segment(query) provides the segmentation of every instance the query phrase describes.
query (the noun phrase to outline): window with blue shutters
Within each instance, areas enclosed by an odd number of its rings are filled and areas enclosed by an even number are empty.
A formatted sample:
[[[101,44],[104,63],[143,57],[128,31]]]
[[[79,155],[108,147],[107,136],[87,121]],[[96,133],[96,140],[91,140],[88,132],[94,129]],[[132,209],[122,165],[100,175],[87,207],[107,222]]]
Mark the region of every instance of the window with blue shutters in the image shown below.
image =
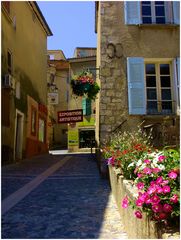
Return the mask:
[[[124,4],[124,10],[125,24],[131,25],[142,24],[180,24],[180,2],[178,1],[125,1]]]
[[[128,88],[128,96],[129,110],[129,114],[141,115],[146,114],[146,109],[145,90],[144,70],[144,58],[134,57],[132,58],[127,58],[127,68]]]
[[[179,58],[175,63],[175,80],[171,70],[172,62],[161,59],[156,62],[148,59],[134,57],[127,59],[127,69],[128,91],[129,114],[137,115],[141,115],[145,114],[154,115],[166,114],[167,115],[175,113],[176,105],[177,103],[177,110],[179,103],[179,75],[180,67]]]
[[[82,101],[83,115],[87,115],[85,116],[91,115],[92,111],[91,113],[91,99],[85,98],[83,98]]]

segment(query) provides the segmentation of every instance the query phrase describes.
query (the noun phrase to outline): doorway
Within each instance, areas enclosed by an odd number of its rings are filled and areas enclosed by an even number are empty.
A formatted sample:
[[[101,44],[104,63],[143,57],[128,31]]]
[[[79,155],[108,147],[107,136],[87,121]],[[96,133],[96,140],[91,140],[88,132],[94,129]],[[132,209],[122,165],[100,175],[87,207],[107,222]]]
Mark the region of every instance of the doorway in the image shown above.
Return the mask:
[[[79,148],[90,148],[95,147],[95,130],[94,130],[83,129],[79,130]]]
[[[23,126],[24,114],[17,110],[16,110],[15,127],[15,142],[14,159],[16,160],[20,160],[22,159],[22,155],[23,139]]]

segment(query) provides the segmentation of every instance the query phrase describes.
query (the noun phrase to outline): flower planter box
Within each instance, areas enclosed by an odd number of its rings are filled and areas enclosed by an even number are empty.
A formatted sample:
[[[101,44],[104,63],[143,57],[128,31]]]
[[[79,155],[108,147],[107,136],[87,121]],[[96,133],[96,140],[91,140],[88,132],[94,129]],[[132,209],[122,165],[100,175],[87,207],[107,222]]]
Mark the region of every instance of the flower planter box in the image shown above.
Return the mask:
[[[146,215],[147,214],[143,213],[143,218],[141,219],[137,219],[134,215],[132,208],[128,208],[126,209],[122,208],[121,204],[124,197],[127,195],[133,200],[137,199],[136,198],[137,190],[132,184],[132,181],[128,180],[125,180],[121,174],[119,169],[116,169],[110,165],[109,166],[109,172],[111,188],[117,205],[119,210],[120,215],[122,219],[124,226],[129,238],[132,239],[179,239],[180,237],[179,233],[177,229],[169,229],[169,231],[162,225],[150,220]]]

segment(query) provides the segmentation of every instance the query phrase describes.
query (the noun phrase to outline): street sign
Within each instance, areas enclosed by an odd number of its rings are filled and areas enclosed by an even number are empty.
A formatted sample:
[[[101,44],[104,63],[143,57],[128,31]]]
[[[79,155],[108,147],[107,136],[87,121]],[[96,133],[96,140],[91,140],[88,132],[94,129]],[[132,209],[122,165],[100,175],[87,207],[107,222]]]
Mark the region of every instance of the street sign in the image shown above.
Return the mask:
[[[78,109],[76,110],[60,111],[58,113],[58,123],[67,123],[78,122],[82,122],[83,120],[83,111],[82,109]]]

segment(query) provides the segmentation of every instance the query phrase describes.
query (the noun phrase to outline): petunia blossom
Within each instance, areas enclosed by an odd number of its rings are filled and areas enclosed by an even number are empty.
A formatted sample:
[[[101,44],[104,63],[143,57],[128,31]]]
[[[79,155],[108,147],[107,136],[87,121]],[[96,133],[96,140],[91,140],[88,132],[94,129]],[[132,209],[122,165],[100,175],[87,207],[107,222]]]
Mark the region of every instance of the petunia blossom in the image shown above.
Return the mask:
[[[139,190],[143,189],[144,187],[144,183],[142,182],[140,182],[136,185]]]
[[[136,210],[138,211],[134,211],[136,212],[134,213],[137,218],[142,219],[142,212],[140,210]]]
[[[173,171],[170,171],[168,174],[169,178],[172,179],[176,179],[177,177],[177,173]]]
[[[157,213],[158,212],[162,212],[163,207],[162,206],[161,204],[155,204],[153,205],[152,206],[152,210]]]
[[[168,204],[164,204],[163,207],[163,211],[167,213],[173,212],[172,211],[172,206]]]
[[[129,201],[127,195],[122,201],[122,206],[123,208],[127,208],[129,204]]]
[[[176,203],[178,202],[178,195],[176,194],[174,194],[170,199],[171,202]]]
[[[160,162],[163,162],[166,158],[166,156],[162,155],[161,154],[158,158],[159,163]]]
[[[111,157],[107,159],[107,165],[111,165],[114,166],[115,160],[115,158],[113,157]]]
[[[163,177],[161,176],[157,178],[156,181],[157,184],[161,184],[163,181]]]
[[[149,164],[152,162],[148,159],[146,159],[145,158],[144,163]]]
[[[171,189],[170,186],[166,185],[167,186],[163,186],[163,193],[165,193],[165,194],[170,192]]]
[[[160,202],[160,198],[156,195],[155,195],[151,197],[151,203],[154,204],[158,204]]]
[[[143,172],[146,174],[151,174],[152,172],[153,171],[149,168],[147,167],[143,169]]]

